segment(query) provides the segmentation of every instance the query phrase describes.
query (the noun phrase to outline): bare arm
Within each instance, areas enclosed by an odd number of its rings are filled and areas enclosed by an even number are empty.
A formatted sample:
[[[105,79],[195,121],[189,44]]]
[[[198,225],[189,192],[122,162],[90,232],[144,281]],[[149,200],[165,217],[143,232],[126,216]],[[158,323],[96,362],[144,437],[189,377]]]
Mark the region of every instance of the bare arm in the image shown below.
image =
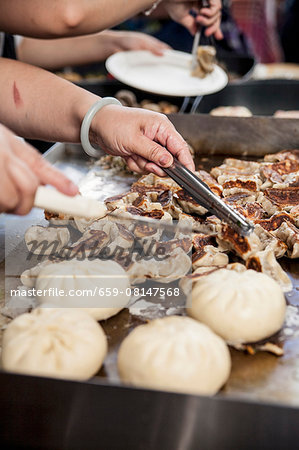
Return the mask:
[[[16,61],[0,58],[0,95],[1,99],[0,116],[0,121],[21,136],[29,138],[70,142],[79,142],[79,129],[84,116],[91,105],[98,100],[98,97],[50,73],[38,68]]]
[[[95,33],[112,27],[135,15],[152,7],[154,0],[25,0],[0,0],[0,29],[5,32],[32,37],[52,39],[51,38],[76,36]],[[173,19],[184,25],[193,33],[196,29],[196,21],[189,13],[190,9],[198,5],[198,1],[182,0],[163,0],[166,9]],[[205,22],[208,27],[214,20],[215,11],[212,11],[212,18],[206,14]],[[217,5],[221,4],[221,0],[213,0]]]
[[[34,37],[47,38],[52,38],[64,36],[74,36],[94,33],[109,28],[142,11],[148,8],[153,4],[153,0],[25,0],[0,0],[0,29],[6,32]]]
[[[0,62],[0,121],[22,136],[46,140],[51,140],[69,142],[79,142],[81,123],[87,111],[99,98],[93,94],[41,69],[23,63],[2,58]],[[91,136],[92,142],[99,143],[106,152],[124,157],[130,167],[137,171],[153,171],[159,175],[163,175],[161,168],[170,166],[173,161],[171,154],[176,155],[189,169],[194,170],[194,164],[187,145],[166,116],[148,111],[112,105],[108,105],[101,109],[96,115],[91,125]]]
[[[23,38],[17,49],[18,57],[20,61],[35,65],[43,68],[52,70],[59,69],[65,66],[87,64],[105,60],[112,54],[118,51],[133,50],[148,50],[160,56],[168,46],[162,42],[154,38],[143,33],[112,31],[108,30],[101,33],[87,36],[48,40],[27,38]]]

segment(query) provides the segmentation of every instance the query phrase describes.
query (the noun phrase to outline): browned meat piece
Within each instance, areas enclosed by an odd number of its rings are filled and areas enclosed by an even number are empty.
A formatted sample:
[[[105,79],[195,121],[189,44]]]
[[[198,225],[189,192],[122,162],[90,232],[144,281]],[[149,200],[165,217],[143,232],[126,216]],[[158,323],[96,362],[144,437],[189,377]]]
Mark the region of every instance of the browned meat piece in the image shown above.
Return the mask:
[[[290,214],[284,213],[286,212],[280,212],[282,213],[277,213],[272,216],[271,218],[267,219],[261,219],[255,220],[255,223],[260,225],[261,226],[266,230],[270,232],[270,231],[274,231],[281,226],[282,223],[287,222],[294,223],[294,221]]]
[[[266,164],[261,166],[261,174],[263,178],[272,182],[273,183],[283,183],[286,175],[299,171],[299,162],[291,159],[287,159],[282,161],[270,164]]]
[[[196,215],[181,213],[179,216],[178,225],[186,230],[191,235],[191,231],[199,233],[215,235],[217,232],[217,227],[220,223],[220,220],[214,216],[210,216],[206,219],[202,217]],[[179,230],[179,234],[181,233]]]
[[[229,261],[228,256],[216,247],[210,245],[206,245],[192,254],[192,265],[193,269],[200,267],[213,266],[222,267],[227,265]]]
[[[224,266],[228,264],[228,256],[224,253],[216,246],[216,242],[215,237],[202,233],[193,235],[192,243],[195,251],[192,255],[192,261],[193,269],[204,266]]]
[[[295,225],[299,228],[299,205],[298,205],[294,207],[290,210],[290,215],[294,221]]]
[[[172,179],[167,177],[163,178],[157,176],[153,173],[146,175],[142,176],[138,181],[132,184],[131,191],[134,192],[138,192],[141,194],[145,194],[149,192],[161,192],[166,190],[170,190],[174,192],[180,188]]]
[[[216,178],[219,183],[218,177],[222,175],[246,175],[248,176],[252,175],[259,174],[260,166],[259,162],[239,160],[232,158],[225,159],[223,164],[217,167],[212,168],[211,175]]]
[[[222,193],[222,186],[218,184],[214,177],[213,177],[207,172],[203,170],[199,170],[196,174],[202,181],[208,185],[208,186],[212,191],[213,192],[220,197],[221,197]]]
[[[282,345],[284,344],[280,343],[272,342],[268,341],[268,342],[260,344],[259,343],[234,345],[232,346],[238,350],[242,350],[253,356],[254,355],[258,352],[262,351],[271,353],[277,356],[281,356],[285,353],[284,352]]]
[[[110,238],[104,231],[100,230],[94,230],[92,229],[85,232],[82,237],[75,243],[71,246],[65,249],[64,254],[65,257],[70,257],[83,256],[88,257],[91,253],[95,256],[110,242]]]
[[[264,160],[267,161],[273,162],[278,161],[282,161],[287,159],[299,161],[299,150],[295,149],[296,150],[285,150],[277,153],[265,155]]]
[[[155,202],[160,204],[164,211],[168,212],[173,218],[178,219],[179,219],[180,214],[183,212],[181,208],[177,205],[177,203],[173,197],[173,193],[171,190],[167,190],[160,193],[153,194],[152,197],[153,198]]]
[[[274,205],[275,205],[280,209],[290,210],[294,206],[299,205],[299,187],[288,187],[283,189],[273,189],[275,188],[266,189],[265,194],[266,198]]]
[[[134,192],[125,192],[127,193],[120,194],[106,199],[105,202],[106,205],[108,210],[113,210],[118,207],[127,205],[131,204],[139,197],[138,193]]]
[[[155,245],[155,249],[158,255],[168,255],[173,252],[176,248],[181,248],[185,253],[189,253],[192,247],[192,240],[188,238],[184,238],[180,239],[175,239],[163,242],[159,242]]]
[[[126,211],[133,215],[134,215],[151,218],[152,219],[161,220],[162,218],[165,214],[162,210],[153,210],[149,212],[143,211],[142,209],[132,206],[128,206],[127,208],[126,206]]]
[[[199,215],[203,215],[207,213],[207,211],[204,207],[200,205],[186,192],[182,189],[180,189],[175,192],[174,197],[178,203],[185,213],[194,213]]]
[[[280,257],[284,256],[287,250],[287,245],[279,238],[274,235],[274,233],[269,232],[263,228],[258,224],[256,224],[255,227],[254,233],[257,235],[260,240],[261,244],[261,246],[260,250],[271,250],[273,251],[276,258],[280,258]]]
[[[215,56],[216,58],[216,51],[215,47],[209,46],[199,46],[197,52],[197,67],[193,70],[192,75],[192,76],[196,77],[203,78],[214,70],[215,63],[216,61]]]
[[[155,236],[157,232],[157,228],[149,225],[145,224],[138,223],[134,228],[134,233],[137,238],[147,238]]]
[[[223,190],[223,197],[225,197],[241,193],[245,193],[250,194],[258,193],[262,184],[261,179],[256,175],[247,176],[243,175],[229,175],[225,174],[218,177],[218,183],[222,186]]]
[[[245,206],[248,204],[253,203],[255,202],[256,194],[242,193],[239,193],[225,197],[224,201],[231,206]]]
[[[297,227],[289,222],[285,222],[281,224],[281,225],[273,234],[278,238],[285,242],[288,248],[288,256],[293,259],[299,257],[299,231]]]
[[[260,219],[264,217],[265,216],[265,212],[264,210],[259,203],[255,202],[251,203],[247,203],[246,205],[242,206],[238,205],[234,206],[235,209],[244,216],[248,219],[251,220],[255,221],[256,219]]]
[[[262,272],[268,275],[279,283],[284,292],[289,292],[292,288],[292,283],[287,274],[285,273],[280,265],[275,258],[273,250],[269,249],[257,252],[249,257],[246,262],[246,267],[257,271]]]
[[[262,244],[260,240],[256,234],[252,233],[248,236],[242,236],[236,231],[227,224],[222,224],[218,227],[219,233],[217,237],[217,242],[222,249],[227,250],[232,250],[245,261],[251,255],[257,251],[262,250]]]
[[[45,219],[51,223],[52,223],[55,225],[66,225],[70,223],[73,219],[73,217],[64,214],[60,214],[52,213],[50,212],[45,210],[44,213]]]
[[[193,246],[196,251],[200,250],[206,246],[209,245],[215,246],[216,244],[215,237],[205,234],[200,233],[202,234],[195,234],[193,237],[192,242]]]

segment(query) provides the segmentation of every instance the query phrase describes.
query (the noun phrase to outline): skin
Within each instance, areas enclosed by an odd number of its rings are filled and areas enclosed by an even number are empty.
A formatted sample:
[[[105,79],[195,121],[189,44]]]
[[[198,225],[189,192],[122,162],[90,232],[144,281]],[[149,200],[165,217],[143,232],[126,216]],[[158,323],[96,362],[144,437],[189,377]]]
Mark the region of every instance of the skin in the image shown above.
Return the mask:
[[[1,99],[0,120],[22,136],[52,141],[79,142],[80,127],[85,114],[98,97],[40,69],[22,63],[0,58],[0,93]],[[108,105],[95,116],[91,126],[90,138],[92,142],[99,143],[107,153],[124,156],[130,168],[139,172],[152,171],[159,175],[164,175],[162,168],[170,166],[173,160],[172,154],[176,155],[190,170],[194,170],[194,164],[186,143],[165,116],[156,113]],[[40,38],[52,38],[84,35],[99,32],[151,7],[154,0],[114,0],[112,9],[110,0],[32,0],[0,0],[0,31]],[[69,184],[67,189],[55,182],[55,175],[48,165],[45,169],[42,163],[33,156],[26,146],[12,144],[4,131],[4,143],[0,142],[4,152],[3,160],[5,169],[2,177],[4,197],[2,209],[25,215],[30,210],[38,184],[50,183],[68,195],[76,194],[76,188]],[[210,11],[200,10],[196,19],[189,14],[190,8],[196,8],[197,3],[184,0],[164,1],[165,8],[173,19],[181,23],[194,33],[198,23],[208,26],[207,32],[219,37],[219,0],[211,0]],[[11,151],[15,153],[11,159]]]
[[[112,27],[135,15],[151,8],[154,2],[153,0],[113,0],[113,9],[110,0],[27,0],[0,0],[0,29],[8,33],[24,35],[29,37],[46,38],[69,37],[95,33]],[[198,1],[180,0],[164,0],[163,3],[167,11],[173,19],[187,27],[192,32],[196,32],[196,21],[189,13],[190,9],[198,7]],[[199,23],[205,22],[212,24],[221,4],[220,0],[211,0],[211,12],[200,11]]]
[[[0,121],[18,134],[28,138],[80,143],[80,128],[84,117],[89,108],[97,101],[99,97],[44,70],[23,63],[2,58],[0,62],[0,94],[1,100]],[[164,174],[159,166],[167,167],[172,164],[172,154],[176,154],[179,158],[190,170],[194,170],[194,164],[186,143],[167,118],[163,115],[148,111],[109,105],[103,108],[95,117],[91,126],[91,141],[100,144],[107,153],[124,157],[132,169],[134,163],[135,171],[152,171],[159,175]],[[37,80],[34,84],[31,80]]]
[[[40,39],[24,38],[19,45],[17,50],[18,58],[21,61],[51,70],[59,69],[68,66],[86,64],[105,60],[111,55],[119,51],[136,50],[147,50],[159,56],[163,55],[164,50],[169,49],[168,45],[154,38],[143,33],[114,31],[110,30],[93,35],[80,37],[66,38],[58,40],[44,40]]]
[[[36,190],[39,185],[46,184],[50,184],[64,194],[72,196],[78,193],[77,187],[60,172],[44,160],[38,152],[30,146],[19,139],[4,126],[0,124],[0,164],[1,168],[0,187],[0,212],[10,212],[16,214],[25,215],[31,210],[33,203]]]
[[[221,13],[222,5],[221,0],[209,0],[209,8],[198,8],[198,2],[188,1],[190,2],[184,2],[173,0],[175,1],[168,1],[164,2],[164,5],[171,18],[185,26],[192,34],[195,34],[199,25],[206,27],[205,35],[208,36],[214,35],[216,39],[222,39],[223,37],[220,27],[221,21]],[[192,9],[198,14],[196,20],[188,13]]]

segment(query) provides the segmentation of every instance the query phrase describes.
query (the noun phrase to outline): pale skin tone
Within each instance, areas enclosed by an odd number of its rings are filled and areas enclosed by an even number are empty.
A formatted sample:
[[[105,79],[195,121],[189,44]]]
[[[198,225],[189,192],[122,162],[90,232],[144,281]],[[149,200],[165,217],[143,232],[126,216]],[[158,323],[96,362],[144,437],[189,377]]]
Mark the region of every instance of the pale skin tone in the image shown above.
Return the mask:
[[[53,141],[79,142],[80,127],[87,110],[100,98],[43,70],[15,61],[0,59],[0,94],[1,100],[0,121],[9,126],[20,136]],[[108,105],[97,113],[91,125],[90,140],[95,143],[99,143],[107,153],[124,157],[129,167],[139,173],[151,171],[160,176],[164,176],[163,168],[172,165],[174,154],[189,170],[194,170],[194,164],[186,143],[166,117],[153,112]],[[0,0],[0,30],[33,37],[48,38],[75,36],[94,33],[110,27],[152,6],[153,0],[114,0],[112,9],[110,0],[31,0]],[[55,175],[50,169],[46,170],[48,178],[44,179],[28,162],[34,160],[25,144],[12,147],[11,140],[4,135],[4,153],[3,162],[10,160],[4,178],[3,192],[8,199],[9,204],[0,205],[1,210],[11,211],[20,214],[28,213],[33,204],[34,194],[39,184],[49,183],[69,195],[76,194],[76,188],[66,179],[62,185],[56,184]],[[197,3],[181,0],[165,1],[165,7],[173,19],[185,25],[191,32],[196,32],[197,22],[204,21],[209,30],[217,36],[218,11],[217,6],[220,0],[210,0],[216,4],[212,18],[202,10],[195,20],[189,13],[190,8],[195,7]],[[26,166],[20,155],[21,151],[25,153]],[[43,165],[39,159],[37,166]],[[11,151],[14,157],[10,161]],[[18,169],[10,169],[13,165]],[[22,170],[26,177],[21,175]]]
[[[30,146],[19,139],[4,126],[0,124],[0,164],[1,168],[0,187],[0,212],[10,212],[16,214],[25,215],[31,210],[33,203],[36,190],[39,185],[44,184],[50,184],[63,193],[67,195],[76,195],[78,191],[77,187],[60,172],[44,160],[38,152]]]
[[[113,8],[111,0],[0,0],[0,29],[8,33],[40,38],[52,38],[77,36],[95,33],[112,27],[137,14],[149,9],[154,4],[153,0],[113,0]],[[214,34],[216,38],[221,38],[220,21],[221,0],[210,0],[210,7],[198,10],[198,1],[180,0],[164,0],[162,4],[173,19],[189,29],[191,33],[195,33],[198,23],[207,27],[207,35]],[[199,14],[196,19],[189,14],[190,9],[196,9]]]
[[[80,143],[80,126],[87,111],[100,98],[44,70],[23,63],[2,58],[0,62],[0,94],[1,98],[0,121],[18,134],[30,138]],[[176,155],[182,163],[191,170],[195,170],[193,161],[186,143],[168,119],[163,115],[149,111],[112,105],[108,105],[98,112],[92,122],[90,136],[91,142],[100,144],[107,153],[124,157],[129,167],[139,173],[151,171],[161,176],[165,175],[162,168],[171,166],[173,159],[172,155]]]
[[[136,50],[147,50],[158,56],[164,55],[162,54],[170,46],[154,38],[143,33],[115,31],[109,30],[98,34],[80,37],[67,38],[56,40],[47,40],[27,38],[23,38],[17,49],[18,59],[21,61],[51,70],[59,69],[71,65],[81,65],[105,60],[111,55],[119,51]]]

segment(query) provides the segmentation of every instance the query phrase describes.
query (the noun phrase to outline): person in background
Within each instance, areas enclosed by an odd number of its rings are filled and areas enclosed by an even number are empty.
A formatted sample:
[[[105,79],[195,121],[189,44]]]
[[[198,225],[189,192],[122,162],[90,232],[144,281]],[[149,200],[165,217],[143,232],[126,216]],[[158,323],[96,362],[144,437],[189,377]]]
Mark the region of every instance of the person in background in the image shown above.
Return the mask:
[[[209,8],[199,8],[199,1],[181,0],[131,0],[125,2],[122,0],[77,0],[25,0],[0,0],[0,30],[10,34],[18,34],[23,36],[49,39],[63,37],[79,36],[96,33],[112,27],[144,11],[146,15],[152,14],[161,3],[171,18],[186,27],[193,35],[196,31],[199,24],[205,26],[207,35],[214,34],[216,38],[221,38],[220,24],[221,20],[221,0],[210,0]],[[196,16],[189,13],[192,9],[196,12]]]
[[[298,46],[299,38],[299,0],[286,0],[285,5],[284,15],[284,19],[281,31],[281,39],[282,45],[284,52],[285,58],[285,62],[294,63],[299,63],[299,44]]]
[[[231,13],[239,28],[247,38],[251,46],[253,53],[258,61],[262,63],[270,63],[279,62],[283,59],[283,55],[277,28],[277,5],[275,0],[231,0]]]
[[[20,62],[5,58],[0,58],[0,121],[21,136],[36,139],[67,142],[80,142],[80,127],[87,112],[100,98],[46,71]],[[186,143],[165,116],[148,111],[114,105],[106,105],[95,115],[90,128],[90,141],[108,153],[121,156],[125,159],[130,169],[139,173],[151,172],[164,176],[163,168],[172,165],[174,154],[189,170],[194,170],[194,163]],[[5,32],[43,38],[75,36],[97,32],[147,8],[151,12],[159,2],[144,0],[132,0],[124,3],[119,0],[114,0],[113,5],[107,0],[26,0],[0,0],[0,30]],[[214,0],[210,9],[197,10],[197,17],[189,14],[190,10],[197,2],[171,0],[164,2],[169,14],[176,20],[184,24],[191,32],[195,32],[199,21],[205,22],[208,32],[217,33],[220,23],[219,0]],[[17,186],[18,170],[11,169],[16,159],[12,158],[13,164],[9,164],[9,171],[2,165],[3,174],[11,174],[7,183],[9,202],[3,209],[20,213],[27,213],[32,206],[37,185],[47,182],[53,185],[53,181],[41,179],[34,170],[27,170],[29,186],[22,190],[18,187],[14,191],[11,186]],[[8,156],[4,154],[4,161],[8,160],[13,148],[9,137],[3,147],[9,150]],[[28,147],[23,144],[24,157],[30,159]],[[76,189],[70,188],[64,192],[70,195],[74,194]],[[0,38],[0,51],[2,51],[3,34]]]
[[[133,32],[107,30],[97,34],[78,37],[50,40],[27,38],[22,38],[17,46],[17,54],[18,60],[50,70],[54,70],[69,66],[76,66],[93,63],[106,60],[111,55],[119,51],[136,50],[147,50],[159,56],[163,55],[164,50],[170,48],[168,45],[153,37],[147,35],[143,33]]]

